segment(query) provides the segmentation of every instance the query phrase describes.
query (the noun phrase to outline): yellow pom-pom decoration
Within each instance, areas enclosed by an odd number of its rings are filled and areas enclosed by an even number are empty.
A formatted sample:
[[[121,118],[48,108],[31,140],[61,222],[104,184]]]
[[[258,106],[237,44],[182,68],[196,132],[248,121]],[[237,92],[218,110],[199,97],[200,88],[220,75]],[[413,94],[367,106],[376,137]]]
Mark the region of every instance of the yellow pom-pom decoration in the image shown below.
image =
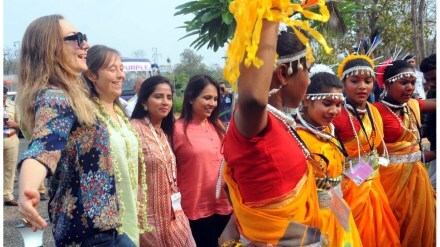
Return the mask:
[[[325,4],[325,0],[317,0],[320,14],[309,11],[305,9],[299,4],[293,4],[288,0],[236,0],[230,3],[229,10],[234,16],[237,24],[233,38],[230,43],[226,54],[227,58],[224,70],[224,78],[232,85],[234,90],[236,87],[236,81],[239,76],[239,66],[244,60],[244,66],[249,67],[252,65],[258,68],[263,65],[263,61],[256,56],[258,49],[263,19],[276,22],[283,22],[292,28],[299,39],[307,47],[307,58],[312,63],[313,59],[312,51],[309,43],[309,39],[297,29],[302,29],[319,42],[328,54],[333,50],[328,46],[324,37],[317,31],[310,27],[308,21],[295,20],[288,18],[295,12],[300,13],[305,17],[309,19],[324,22],[328,21],[330,14]]]
[[[347,56],[341,63],[338,69],[338,71],[337,76],[342,79],[342,76],[345,70],[345,67],[348,62],[357,59],[361,59],[365,60],[370,64],[372,69],[374,69],[375,65],[373,59],[366,55],[350,54],[352,55]]]

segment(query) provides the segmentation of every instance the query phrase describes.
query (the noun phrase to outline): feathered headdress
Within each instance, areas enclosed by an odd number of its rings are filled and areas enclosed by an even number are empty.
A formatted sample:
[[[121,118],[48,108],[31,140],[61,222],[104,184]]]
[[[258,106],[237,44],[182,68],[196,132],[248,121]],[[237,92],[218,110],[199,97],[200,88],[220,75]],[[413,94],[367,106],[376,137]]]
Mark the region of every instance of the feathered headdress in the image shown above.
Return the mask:
[[[397,48],[398,48],[396,44],[394,51],[394,52],[391,58],[383,62],[379,65],[377,66],[378,68],[376,72],[377,81],[378,83],[379,87],[383,89],[385,86],[384,73],[388,66],[392,66],[394,61],[397,60],[397,59],[399,55],[402,50],[402,48],[401,47],[398,51]],[[408,54],[404,56],[405,58]],[[395,75],[398,76],[400,75]],[[388,78],[391,79],[393,78]]]
[[[342,79],[347,75],[349,75],[354,72],[360,70],[366,70],[369,72],[373,75],[374,75],[374,70],[373,70],[375,66],[373,59],[366,55],[351,54],[342,61],[338,69],[338,73],[337,76]],[[368,62],[370,66],[357,66],[347,69],[345,68],[347,63],[356,59],[362,59]]]
[[[387,67],[388,66],[392,65],[393,60],[391,59],[389,59],[385,61],[378,67],[376,74],[377,80],[377,84],[378,82],[379,87],[383,89],[385,85],[384,80],[384,74]]]
[[[334,75],[335,74],[332,69],[328,66],[324,64],[320,64],[316,63],[310,68],[309,74],[309,78],[312,78],[315,74],[323,72],[326,72]]]

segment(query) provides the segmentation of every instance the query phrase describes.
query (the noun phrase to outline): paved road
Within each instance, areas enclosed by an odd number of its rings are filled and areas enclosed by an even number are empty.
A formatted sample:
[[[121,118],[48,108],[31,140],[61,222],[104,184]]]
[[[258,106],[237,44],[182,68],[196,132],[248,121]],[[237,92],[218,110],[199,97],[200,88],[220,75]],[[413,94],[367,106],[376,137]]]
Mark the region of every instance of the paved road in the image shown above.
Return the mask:
[[[21,218],[19,213],[17,207],[5,206],[3,208],[3,246],[8,247],[24,247],[24,242],[19,232],[16,228],[17,225],[21,224]],[[50,223],[49,226],[44,230],[43,241],[43,246],[55,246],[55,245],[51,231],[52,227]],[[48,218],[47,207],[48,200],[39,203],[37,210],[41,214],[43,218]],[[20,147],[19,156],[27,147],[27,143],[24,139],[20,139]],[[16,200],[18,197],[18,182],[15,183],[14,193]],[[36,247],[34,246],[25,246],[28,247]]]

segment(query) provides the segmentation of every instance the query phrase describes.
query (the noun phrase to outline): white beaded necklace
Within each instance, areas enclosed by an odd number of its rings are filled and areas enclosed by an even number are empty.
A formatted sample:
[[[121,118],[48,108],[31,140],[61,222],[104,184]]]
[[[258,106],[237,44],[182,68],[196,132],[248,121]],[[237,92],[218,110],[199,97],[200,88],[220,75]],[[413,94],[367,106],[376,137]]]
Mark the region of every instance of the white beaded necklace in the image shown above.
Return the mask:
[[[267,110],[270,112],[283,122],[286,122],[289,126],[296,127],[296,123],[294,119],[290,116],[270,105],[267,105]]]
[[[382,100],[381,103],[387,108],[389,112],[393,114],[394,116],[398,121],[400,126],[406,131],[411,134],[418,143],[420,142],[420,134],[416,126],[415,127],[415,123],[410,114],[408,114],[409,123],[407,128],[404,123],[396,113],[384,102],[387,102]],[[408,107],[405,102],[404,106],[403,106],[399,108],[403,108],[404,107],[409,113],[409,107]],[[413,133],[417,133],[417,137],[415,134]]]
[[[349,120],[352,127],[353,132],[356,140],[357,141],[358,151],[358,159],[361,160],[361,154],[360,141],[356,131],[356,129],[354,125],[353,119],[352,119],[353,117],[349,110],[348,110],[346,106],[349,104],[346,104],[344,105],[348,115],[349,115]],[[352,165],[350,161],[350,166],[352,170]]]
[[[329,125],[330,131],[330,135],[325,132],[320,130],[315,127],[310,125],[305,119],[303,119],[302,115],[298,112],[297,114],[298,118],[303,126],[314,134],[322,138],[327,141],[332,139],[332,136],[334,136],[334,126],[331,122]]]
[[[285,114],[281,111],[277,109],[270,105],[267,105],[267,110],[272,114],[286,126],[289,132],[294,138],[300,147],[301,147],[302,151],[306,158],[311,158],[311,155],[309,151],[302,141],[299,140],[297,136],[293,131],[292,129],[296,127],[296,124],[294,120],[290,117]],[[294,121],[291,124],[290,121]]]
[[[352,105],[348,104],[343,105],[348,109],[354,112],[355,109],[354,109]],[[362,113],[366,113],[367,111],[367,109],[362,109],[356,108],[357,112]]]
[[[271,113],[284,124],[287,128],[289,132],[294,138],[300,146],[306,158],[311,158],[311,154],[301,141],[297,138],[295,134],[293,133],[292,128],[296,128],[296,123],[294,119],[288,115],[287,115],[281,111],[270,105],[267,105],[267,110]],[[220,168],[216,186],[216,196],[217,200],[220,197],[222,181],[222,173],[225,163],[224,157],[223,159]]]
[[[398,109],[401,108],[403,108],[407,106],[407,103],[402,103],[404,104],[398,105],[392,104],[384,100],[379,101],[386,106]]]

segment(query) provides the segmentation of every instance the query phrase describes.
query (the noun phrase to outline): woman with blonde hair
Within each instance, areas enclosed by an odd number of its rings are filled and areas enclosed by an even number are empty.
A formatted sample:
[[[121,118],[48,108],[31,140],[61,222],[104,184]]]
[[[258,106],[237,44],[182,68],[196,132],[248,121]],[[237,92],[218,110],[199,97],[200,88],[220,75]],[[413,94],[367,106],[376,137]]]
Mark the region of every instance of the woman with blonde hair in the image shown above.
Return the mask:
[[[25,32],[22,43],[20,58],[18,101],[20,111],[22,115],[22,128],[31,141],[28,149],[22,156],[19,164],[21,168],[19,184],[19,210],[26,224],[34,230],[46,228],[47,224],[36,210],[40,197],[38,188],[46,176],[50,177],[50,201],[48,209],[53,228],[53,233],[56,246],[76,245],[93,246],[98,243],[102,243],[106,246],[134,246],[133,241],[124,234],[117,231],[122,222],[116,186],[116,178],[109,148],[109,134],[105,125],[97,120],[96,112],[97,108],[91,99],[87,85],[81,77],[81,73],[87,70],[86,58],[89,47],[86,35],[80,32],[60,15],[42,16],[32,22]]]

